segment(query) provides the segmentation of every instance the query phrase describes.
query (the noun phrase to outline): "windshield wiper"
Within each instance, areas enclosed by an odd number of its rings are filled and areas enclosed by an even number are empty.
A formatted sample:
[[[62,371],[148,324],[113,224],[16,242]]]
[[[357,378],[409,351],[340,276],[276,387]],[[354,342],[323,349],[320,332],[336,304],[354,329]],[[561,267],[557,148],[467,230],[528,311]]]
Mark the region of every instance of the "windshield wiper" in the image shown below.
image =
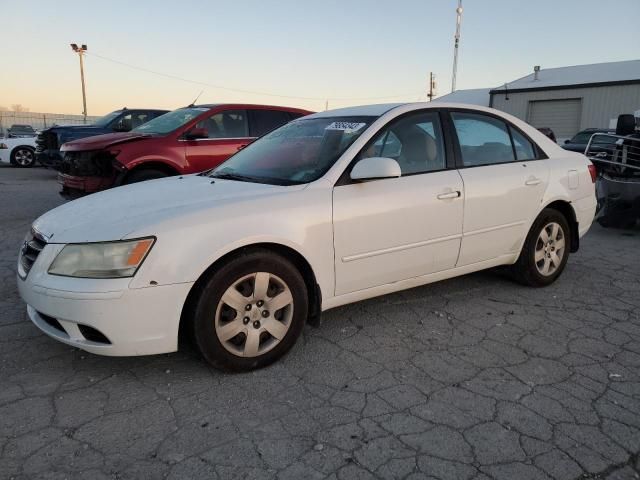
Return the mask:
[[[234,180],[246,182],[259,183],[265,183],[262,179],[255,177],[248,176],[234,173],[226,172],[219,172],[208,176],[211,178],[216,178],[230,180]]]

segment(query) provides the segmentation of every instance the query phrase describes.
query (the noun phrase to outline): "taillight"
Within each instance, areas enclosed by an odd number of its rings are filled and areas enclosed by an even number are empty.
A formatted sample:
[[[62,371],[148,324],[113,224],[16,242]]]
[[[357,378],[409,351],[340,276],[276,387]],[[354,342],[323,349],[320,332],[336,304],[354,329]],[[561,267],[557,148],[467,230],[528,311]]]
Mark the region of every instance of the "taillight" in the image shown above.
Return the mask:
[[[595,183],[597,178],[597,172],[596,167],[594,164],[590,163],[588,166],[589,172],[591,176],[592,182],[593,183]]]

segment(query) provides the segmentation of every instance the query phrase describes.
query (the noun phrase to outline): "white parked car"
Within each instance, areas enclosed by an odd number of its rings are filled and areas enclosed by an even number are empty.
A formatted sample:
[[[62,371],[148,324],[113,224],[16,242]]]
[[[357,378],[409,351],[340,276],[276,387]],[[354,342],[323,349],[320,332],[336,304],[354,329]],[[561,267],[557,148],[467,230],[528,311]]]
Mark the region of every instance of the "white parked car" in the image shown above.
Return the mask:
[[[556,280],[592,222],[596,206],[593,165],[581,154],[565,151],[531,126],[507,114],[485,107],[433,103],[364,106],[324,112],[297,119],[256,141],[210,172],[140,183],[92,195],[54,209],[36,220],[22,247],[18,265],[18,286],[31,320],[50,337],[91,352],[108,355],[141,355],[176,351],[179,329],[191,333],[199,350],[210,363],[221,368],[245,370],[270,364],[291,348],[308,320],[316,323],[322,310],[500,265],[510,265],[516,279],[531,286],[547,286]]]
[[[35,141],[36,137],[20,137],[16,138],[0,138],[0,163],[5,163],[14,165],[20,167],[32,167],[35,163],[35,152],[36,146]]]

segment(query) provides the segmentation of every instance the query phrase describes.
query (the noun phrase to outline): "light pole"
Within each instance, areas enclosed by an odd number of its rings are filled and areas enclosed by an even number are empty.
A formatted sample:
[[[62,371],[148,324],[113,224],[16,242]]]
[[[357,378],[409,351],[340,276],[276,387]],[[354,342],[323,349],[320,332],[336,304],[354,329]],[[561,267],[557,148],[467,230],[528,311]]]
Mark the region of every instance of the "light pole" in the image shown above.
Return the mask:
[[[79,48],[77,44],[73,43],[71,47],[74,52],[78,53],[79,57],[81,78],[82,91],[83,101],[83,109],[84,123],[86,124],[87,113],[86,100],[85,82],[84,77],[84,73],[83,56],[87,49],[87,44],[82,44]]]
[[[458,59],[458,52],[459,46],[462,15],[463,10],[462,5],[462,0],[458,0],[458,6],[456,10],[456,30],[454,40],[454,57],[453,62],[452,85],[452,93],[456,88],[457,67]]]

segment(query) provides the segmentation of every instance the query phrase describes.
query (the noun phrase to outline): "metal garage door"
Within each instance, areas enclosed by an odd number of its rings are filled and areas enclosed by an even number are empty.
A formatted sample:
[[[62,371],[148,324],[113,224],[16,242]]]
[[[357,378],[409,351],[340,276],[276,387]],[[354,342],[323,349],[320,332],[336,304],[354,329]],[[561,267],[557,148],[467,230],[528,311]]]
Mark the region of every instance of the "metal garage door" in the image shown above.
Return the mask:
[[[570,138],[580,130],[581,106],[581,99],[565,99],[561,100],[529,101],[528,122],[536,128],[545,127],[551,128],[555,134],[559,142],[565,139]]]

